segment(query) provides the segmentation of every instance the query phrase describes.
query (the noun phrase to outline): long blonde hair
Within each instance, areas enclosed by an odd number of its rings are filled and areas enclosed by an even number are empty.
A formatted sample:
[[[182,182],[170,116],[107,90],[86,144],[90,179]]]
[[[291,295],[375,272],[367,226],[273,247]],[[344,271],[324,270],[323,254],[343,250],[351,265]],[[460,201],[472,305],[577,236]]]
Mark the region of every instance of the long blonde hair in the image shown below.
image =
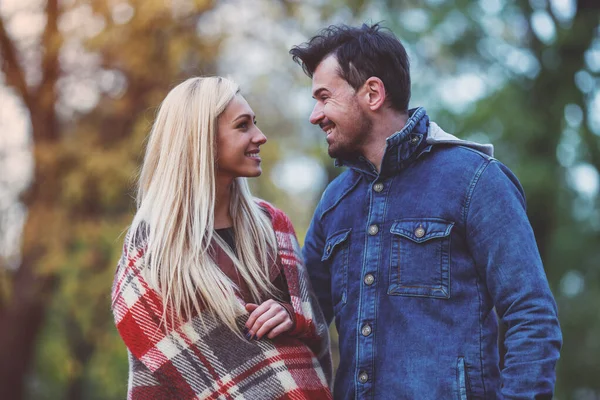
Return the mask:
[[[162,103],[150,133],[138,186],[137,211],[130,229],[134,241],[136,233],[143,232],[147,239],[144,275],[153,289],[157,290],[164,303],[163,323],[190,318],[194,310],[204,322],[202,311],[207,311],[235,332],[239,331],[235,319],[246,312],[243,306],[236,298],[236,286],[216,264],[212,246],[215,242],[229,255],[242,279],[246,282],[255,302],[259,302],[267,294],[273,294],[277,291],[271,283],[269,272],[276,258],[276,240],[270,219],[252,197],[245,178],[236,178],[232,186],[230,209],[235,235],[236,256],[214,231],[217,119],[238,92],[238,86],[231,80],[219,77],[197,77],[186,80],[171,90]]]

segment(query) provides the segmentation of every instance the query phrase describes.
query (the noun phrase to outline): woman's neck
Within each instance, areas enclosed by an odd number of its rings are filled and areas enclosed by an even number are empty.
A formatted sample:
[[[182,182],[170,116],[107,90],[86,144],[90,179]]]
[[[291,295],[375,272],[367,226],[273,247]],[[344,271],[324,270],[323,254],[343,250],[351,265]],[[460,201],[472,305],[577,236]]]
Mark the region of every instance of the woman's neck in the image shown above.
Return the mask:
[[[231,227],[233,223],[230,212],[231,190],[233,183],[233,179],[223,180],[217,179],[216,186],[216,194],[214,216],[214,228],[219,229]]]

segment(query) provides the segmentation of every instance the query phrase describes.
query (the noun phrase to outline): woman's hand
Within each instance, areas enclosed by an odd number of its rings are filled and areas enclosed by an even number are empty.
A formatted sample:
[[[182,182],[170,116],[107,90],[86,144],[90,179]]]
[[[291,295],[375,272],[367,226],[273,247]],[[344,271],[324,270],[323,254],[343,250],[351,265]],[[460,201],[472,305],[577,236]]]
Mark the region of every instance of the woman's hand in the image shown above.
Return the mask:
[[[270,340],[281,334],[291,329],[294,324],[287,310],[281,304],[274,300],[270,299],[259,305],[251,303],[246,303],[246,309],[250,314],[245,326],[247,330],[246,337],[249,338],[260,339],[266,335]]]

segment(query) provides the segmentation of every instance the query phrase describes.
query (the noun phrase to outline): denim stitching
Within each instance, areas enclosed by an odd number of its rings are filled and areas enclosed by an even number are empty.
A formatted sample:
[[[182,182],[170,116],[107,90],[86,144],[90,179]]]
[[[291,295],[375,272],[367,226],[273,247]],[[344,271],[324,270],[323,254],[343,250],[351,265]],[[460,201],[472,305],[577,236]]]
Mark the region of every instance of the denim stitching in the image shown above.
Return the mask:
[[[484,172],[494,160],[491,156],[476,172],[469,188],[464,208],[464,225],[465,243],[468,243],[467,232],[468,214],[473,194],[480,179]],[[482,315],[483,302],[481,297],[481,293],[479,281],[481,278],[476,264],[474,264],[477,278],[476,281],[477,289],[477,293],[479,301],[479,343],[480,359],[481,377],[483,386],[484,398],[486,397],[486,389],[484,375],[485,368],[484,367],[484,354],[482,342],[483,342],[482,323],[483,320]]]
[[[355,188],[358,184],[362,178],[363,177],[359,174],[358,173],[357,179],[349,186],[347,190],[342,193],[339,198],[334,201],[333,204],[326,209],[322,212],[318,220],[322,220],[326,213],[327,213],[337,206],[343,198]]]

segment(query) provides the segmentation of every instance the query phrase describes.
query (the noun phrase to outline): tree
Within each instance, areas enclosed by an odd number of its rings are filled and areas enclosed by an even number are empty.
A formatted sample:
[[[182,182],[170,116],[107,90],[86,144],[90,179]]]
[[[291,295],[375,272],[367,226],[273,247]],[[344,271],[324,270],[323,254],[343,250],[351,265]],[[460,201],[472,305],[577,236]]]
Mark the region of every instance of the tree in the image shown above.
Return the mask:
[[[195,33],[199,17],[214,5],[209,1],[188,2],[186,7],[173,9],[159,1],[140,1],[113,7],[107,3],[82,1],[69,5],[53,0],[48,0],[43,11],[46,22],[38,42],[30,49],[17,41],[7,29],[10,17],[0,16],[0,52],[6,84],[18,95],[29,113],[34,157],[34,173],[29,187],[21,197],[28,214],[23,231],[22,262],[13,270],[3,269],[3,291],[0,306],[0,325],[10,328],[0,330],[0,387],[5,398],[18,399],[25,395],[25,379],[35,355],[36,343],[58,287],[62,285],[61,297],[69,300],[58,307],[64,315],[70,349],[67,378],[70,383],[69,398],[81,397],[81,381],[86,363],[95,348],[111,330],[112,321],[106,300],[106,286],[94,290],[94,281],[100,278],[110,282],[119,247],[115,240],[127,223],[132,200],[122,194],[128,193],[150,117],[146,111],[156,106],[174,82],[196,72],[213,73],[218,40],[207,42]],[[78,52],[84,43],[98,62],[93,68],[78,68],[77,62],[69,62],[69,52]],[[37,51],[41,58],[37,70],[41,76],[39,82],[27,78],[24,62],[26,51]],[[80,90],[91,83],[91,96],[100,97],[92,112],[72,103]],[[86,15],[83,23],[104,25],[98,32],[76,36],[90,26],[77,26],[76,19]],[[70,33],[64,23],[74,21],[75,29]],[[105,84],[93,84],[93,79]]]

